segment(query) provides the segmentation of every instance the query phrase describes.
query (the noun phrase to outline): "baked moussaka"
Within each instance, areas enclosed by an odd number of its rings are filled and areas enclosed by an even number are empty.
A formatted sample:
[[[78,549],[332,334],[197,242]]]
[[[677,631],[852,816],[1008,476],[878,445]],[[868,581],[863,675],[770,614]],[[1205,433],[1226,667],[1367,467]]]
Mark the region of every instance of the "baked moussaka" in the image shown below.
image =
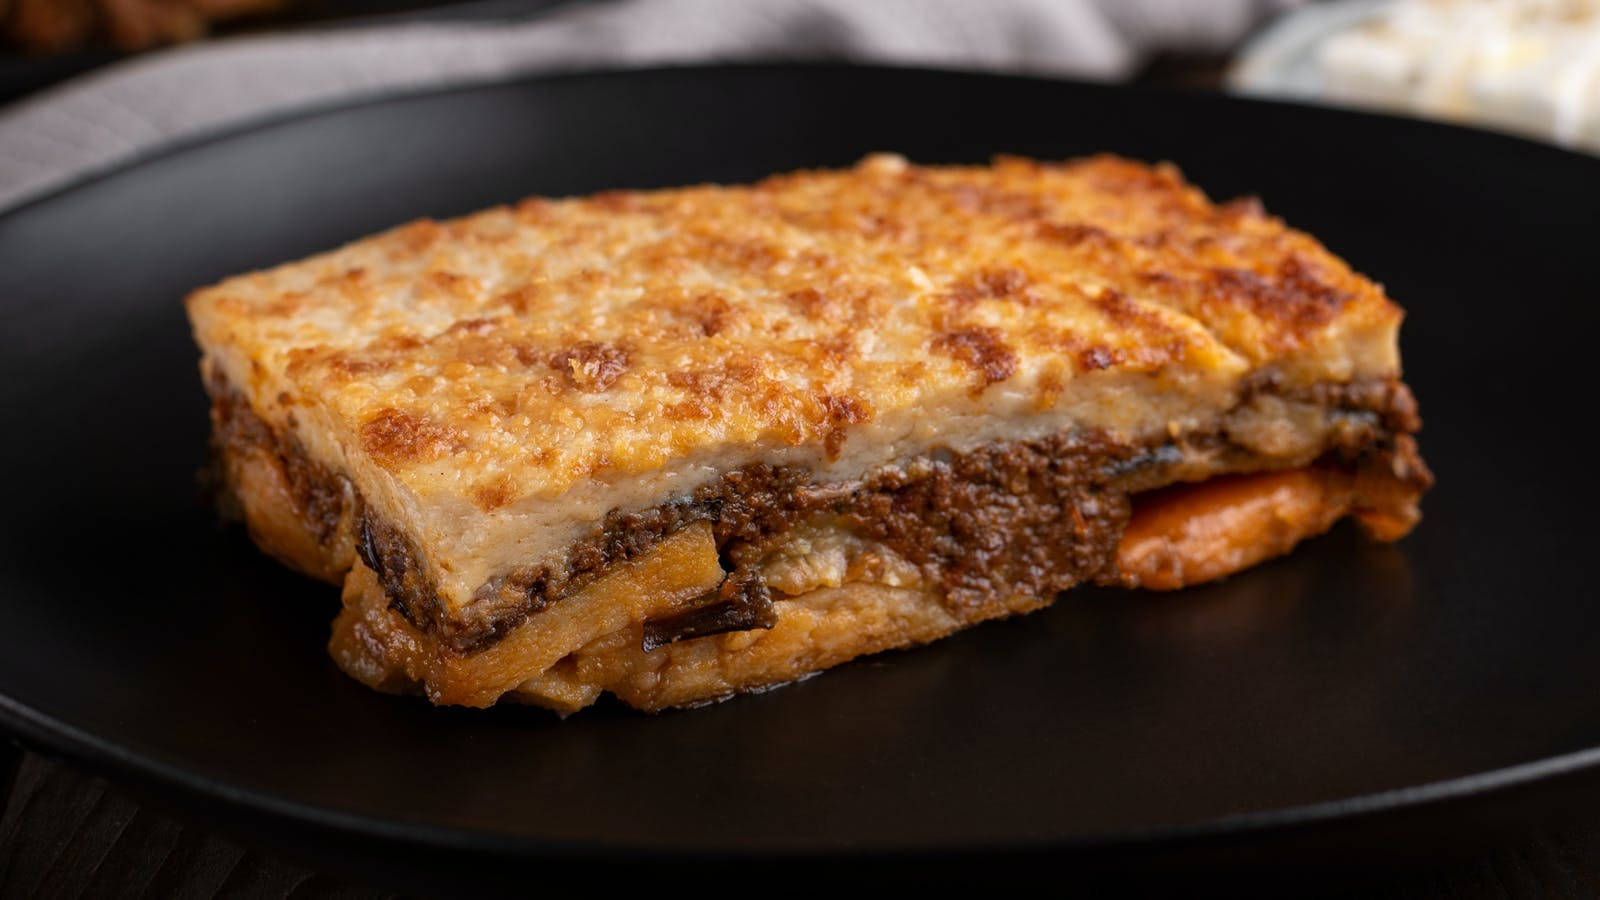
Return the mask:
[[[1006,157],[981,167],[922,167],[882,154],[846,170],[798,172],[751,184],[531,200],[446,222],[420,221],[294,264],[233,278],[190,295],[224,496],[261,548],[296,569],[344,587],[330,651],[348,674],[380,690],[420,690],[435,703],[485,706],[505,698],[573,712],[607,692],[649,711],[781,684],[861,655],[926,642],[982,620],[1035,610],[1080,583],[1169,590],[1220,577],[1275,556],[1348,515],[1381,541],[1405,535],[1431,478],[1416,452],[1417,409],[1401,378],[1397,339],[1403,312],[1373,283],[1248,199],[1215,204],[1171,167],[1100,157],[1054,164]]]

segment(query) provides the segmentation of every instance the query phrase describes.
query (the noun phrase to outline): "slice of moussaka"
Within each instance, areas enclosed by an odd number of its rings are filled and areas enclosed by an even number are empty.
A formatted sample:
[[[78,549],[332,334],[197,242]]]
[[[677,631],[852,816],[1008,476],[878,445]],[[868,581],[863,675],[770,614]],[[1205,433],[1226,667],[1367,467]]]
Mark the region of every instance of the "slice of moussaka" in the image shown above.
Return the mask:
[[[862,655],[934,640],[975,622],[1038,609],[1075,584],[1169,590],[1225,576],[1284,552],[1349,515],[1380,541],[1403,537],[1431,480],[1412,439],[1420,423],[1397,356],[1402,310],[1310,236],[1290,229],[1249,200],[1215,204],[1171,167],[1103,157],[1054,164],[1004,157],[985,167],[922,167],[882,154],[843,171],[805,171],[757,183],[532,200],[450,221],[419,221],[307,260],[230,279],[189,296],[226,502],[262,549],[296,569],[344,588],[330,650],[345,672],[376,689],[422,692],[435,703],[485,706],[506,698],[571,712],[609,692],[641,710],[693,704],[782,683]]]

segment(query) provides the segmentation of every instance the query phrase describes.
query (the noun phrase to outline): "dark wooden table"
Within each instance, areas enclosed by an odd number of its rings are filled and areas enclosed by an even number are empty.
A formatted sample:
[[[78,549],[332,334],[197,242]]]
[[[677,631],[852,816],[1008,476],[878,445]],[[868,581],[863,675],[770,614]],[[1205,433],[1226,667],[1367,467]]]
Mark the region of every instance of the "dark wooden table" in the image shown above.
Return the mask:
[[[392,892],[312,870],[273,854],[247,848],[214,832],[205,822],[187,821],[147,807],[127,791],[80,768],[0,741],[0,788],[5,800],[0,822],[0,898],[148,897],[153,898],[269,897],[322,898],[370,898],[395,896]]]

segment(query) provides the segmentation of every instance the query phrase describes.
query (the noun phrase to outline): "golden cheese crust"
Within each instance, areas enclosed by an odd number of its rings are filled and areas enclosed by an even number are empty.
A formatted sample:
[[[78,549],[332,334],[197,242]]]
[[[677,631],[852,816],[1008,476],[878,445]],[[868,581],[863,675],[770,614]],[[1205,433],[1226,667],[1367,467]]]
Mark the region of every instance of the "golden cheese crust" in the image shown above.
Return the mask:
[[[580,484],[624,480],[716,449],[804,445],[835,458],[863,426],[961,397],[999,399],[1047,410],[1080,381],[1138,376],[1157,392],[1185,378],[1230,385],[1264,370],[1293,385],[1397,375],[1393,336],[1401,314],[1379,289],[1309,238],[1245,201],[1215,205],[1168,165],[1151,166],[1105,156],[1058,164],[1002,158],[989,167],[920,167],[879,155],[847,171],[801,172],[746,186],[610,193],[574,200],[535,199],[447,222],[420,221],[296,264],[237,277],[194,293],[187,301],[202,346],[269,422],[315,422],[347,462],[357,458],[392,477],[407,498],[450,497],[485,513],[529,499],[554,499]]]

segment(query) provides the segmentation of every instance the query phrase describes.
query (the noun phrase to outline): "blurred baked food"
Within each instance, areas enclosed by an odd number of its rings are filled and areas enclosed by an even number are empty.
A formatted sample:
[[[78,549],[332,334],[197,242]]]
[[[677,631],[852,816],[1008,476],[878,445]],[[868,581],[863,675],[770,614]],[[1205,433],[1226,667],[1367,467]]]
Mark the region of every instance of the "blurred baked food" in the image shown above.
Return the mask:
[[[1400,0],[1363,23],[1325,39],[1317,55],[1324,99],[1494,127],[1562,143],[1600,151],[1600,0]]]
[[[134,50],[195,39],[205,34],[211,24],[250,15],[272,12],[286,6],[286,0],[0,0],[0,36],[8,44],[36,52],[58,52],[95,44],[107,44],[122,50]]]

